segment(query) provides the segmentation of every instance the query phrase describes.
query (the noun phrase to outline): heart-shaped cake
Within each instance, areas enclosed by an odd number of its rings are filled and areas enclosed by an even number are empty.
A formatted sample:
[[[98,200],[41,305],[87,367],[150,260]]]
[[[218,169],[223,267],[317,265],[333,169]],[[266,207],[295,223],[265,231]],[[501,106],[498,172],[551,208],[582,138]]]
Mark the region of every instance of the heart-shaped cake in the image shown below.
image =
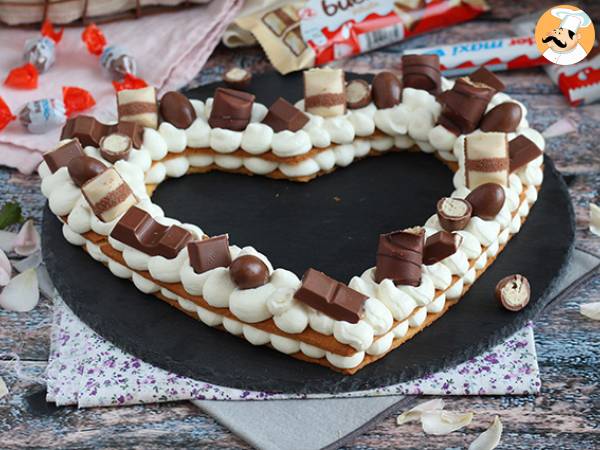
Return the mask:
[[[519,230],[537,196],[543,177],[543,137],[528,126],[525,107],[502,92],[505,86],[485,68],[452,82],[441,76],[436,56],[413,56],[405,61],[402,78],[388,71],[377,74],[370,83],[363,79],[346,82],[344,72],[337,69],[314,69],[304,72],[304,99],[294,104],[282,97],[267,107],[256,102],[246,85],[216,89],[213,98],[192,101],[178,92],[168,92],[158,101],[153,87],[120,91],[117,95],[119,122],[107,125],[81,115],[67,122],[58,148],[46,154],[39,170],[50,209],[63,224],[64,238],[107,266],[116,277],[130,279],[140,291],[155,296],[205,324],[298,358],[349,374],[382,357],[435,321],[459,300]],[[273,268],[267,256],[250,247],[231,245],[227,234],[209,237],[198,226],[167,217],[149,196],[165,178],[218,170],[305,182],[365,158],[392,151],[420,151],[433,154],[454,171],[454,191],[430,206],[434,214],[423,224],[382,234],[372,256],[375,265],[345,284],[309,266],[301,278],[284,268]]]

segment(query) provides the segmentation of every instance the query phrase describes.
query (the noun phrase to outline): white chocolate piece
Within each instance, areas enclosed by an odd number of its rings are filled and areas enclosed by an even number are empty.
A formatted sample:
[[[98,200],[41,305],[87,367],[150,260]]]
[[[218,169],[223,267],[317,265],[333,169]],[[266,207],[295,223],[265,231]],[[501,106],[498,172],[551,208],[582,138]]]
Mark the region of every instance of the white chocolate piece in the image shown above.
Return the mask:
[[[119,117],[119,121],[130,122],[134,122],[149,128],[157,129],[158,125],[158,109],[156,92],[155,88],[151,86],[139,89],[122,90],[117,93],[117,101]]]
[[[311,69],[304,72],[304,96],[306,112],[324,117],[328,117],[339,116],[345,114],[346,110],[345,75],[342,69],[335,69],[323,68],[321,69]]]
[[[87,182],[81,189],[84,196],[97,217],[104,222],[111,222],[124,213],[132,206],[136,204],[137,200],[131,189],[115,169],[111,167]]]
[[[504,133],[494,132],[473,134],[465,137],[464,151],[465,155],[465,181],[468,188],[473,189],[485,183],[495,183],[507,187],[509,174],[508,144],[507,135]]]

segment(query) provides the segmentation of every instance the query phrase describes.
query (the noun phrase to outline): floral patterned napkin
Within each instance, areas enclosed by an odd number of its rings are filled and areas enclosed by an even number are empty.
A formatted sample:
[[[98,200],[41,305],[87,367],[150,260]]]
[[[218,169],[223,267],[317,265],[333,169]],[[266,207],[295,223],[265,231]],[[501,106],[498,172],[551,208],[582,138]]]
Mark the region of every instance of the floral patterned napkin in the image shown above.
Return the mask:
[[[122,351],[95,333],[78,319],[75,315],[58,297],[55,302],[49,361],[47,369],[47,400],[58,405],[74,405],[86,407],[162,402],[180,400],[256,400],[318,398],[334,397],[326,394],[310,395],[286,395],[233,389],[186,378],[155,367]],[[378,396],[403,394],[410,395],[517,395],[537,393],[541,385],[534,341],[533,328],[530,324],[488,352],[446,371],[431,374],[419,379],[378,389],[341,394],[336,397]]]

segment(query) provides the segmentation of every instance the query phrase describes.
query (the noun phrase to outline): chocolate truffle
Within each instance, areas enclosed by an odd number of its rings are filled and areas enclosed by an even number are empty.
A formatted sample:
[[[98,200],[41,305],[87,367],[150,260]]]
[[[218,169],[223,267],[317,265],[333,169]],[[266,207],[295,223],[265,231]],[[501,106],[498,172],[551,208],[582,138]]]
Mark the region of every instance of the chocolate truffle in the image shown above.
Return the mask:
[[[365,107],[371,102],[371,88],[369,84],[364,80],[356,79],[349,82],[346,87],[346,93],[347,107],[350,109],[357,109]]]
[[[472,206],[466,200],[458,198],[452,198],[444,197],[437,202],[437,214],[440,224],[445,231],[456,231],[464,229],[467,226],[472,214]]]
[[[269,279],[269,270],[267,266],[259,257],[252,255],[244,255],[235,259],[231,264],[229,268],[231,277],[236,285],[241,289],[248,289],[260,287],[267,283]]]
[[[120,160],[128,160],[132,147],[132,141],[130,137],[121,133],[112,133],[102,138],[100,142],[100,152],[103,158],[113,164]]]

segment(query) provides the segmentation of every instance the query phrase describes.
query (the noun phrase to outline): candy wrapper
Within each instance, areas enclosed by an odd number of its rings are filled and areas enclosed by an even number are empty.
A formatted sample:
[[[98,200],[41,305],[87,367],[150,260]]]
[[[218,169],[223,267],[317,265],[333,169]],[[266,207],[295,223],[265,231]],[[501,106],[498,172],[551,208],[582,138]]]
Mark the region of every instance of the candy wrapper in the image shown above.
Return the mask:
[[[63,87],[63,99],[44,99],[28,102],[21,110],[18,115],[18,118],[24,127],[30,132],[36,134],[43,134],[55,128],[61,127],[72,114],[89,109],[95,105],[95,101],[91,94],[83,89],[75,87]],[[10,123],[17,118],[12,113],[8,105],[0,98],[0,131]]]
[[[570,65],[546,64],[544,69],[553,82],[557,85],[569,103],[573,106],[578,106],[592,103],[600,101],[600,48],[597,41],[591,51],[585,59],[578,63]],[[533,35],[537,21],[544,11],[539,11],[534,13],[522,16],[516,17],[511,23],[516,33],[528,33]]]
[[[134,58],[127,53],[124,49],[116,45],[107,45],[107,41],[101,30],[94,24],[89,24],[82,33],[82,39],[90,53],[100,57],[100,63],[104,70],[108,72],[114,81],[119,83],[124,80],[129,83],[137,83],[137,87],[142,83],[146,84],[141,80],[136,78],[137,68]],[[117,85],[114,86],[118,90]]]
[[[431,0],[426,2],[415,0],[392,1],[388,0],[352,2],[326,2],[319,0],[308,0],[288,3],[282,6],[260,11],[254,14],[236,20],[236,24],[253,35],[261,45],[272,63],[278,71],[285,74],[366,52],[416,35],[471,19],[489,9],[485,0]]]
[[[541,55],[533,36],[523,36],[521,37],[513,37],[466,42],[450,45],[407,50],[404,54],[429,55],[438,55],[440,59],[440,66],[444,76],[455,77],[469,74],[484,65],[489,71],[497,71],[533,67],[550,63]]]
[[[41,36],[29,39],[25,42],[23,57],[25,64],[10,71],[4,83],[7,86],[18,89],[33,89],[37,88],[39,74],[43,73],[49,70],[55,62],[56,46],[62,38],[64,30],[56,31],[50,22],[45,21],[41,29]]]

